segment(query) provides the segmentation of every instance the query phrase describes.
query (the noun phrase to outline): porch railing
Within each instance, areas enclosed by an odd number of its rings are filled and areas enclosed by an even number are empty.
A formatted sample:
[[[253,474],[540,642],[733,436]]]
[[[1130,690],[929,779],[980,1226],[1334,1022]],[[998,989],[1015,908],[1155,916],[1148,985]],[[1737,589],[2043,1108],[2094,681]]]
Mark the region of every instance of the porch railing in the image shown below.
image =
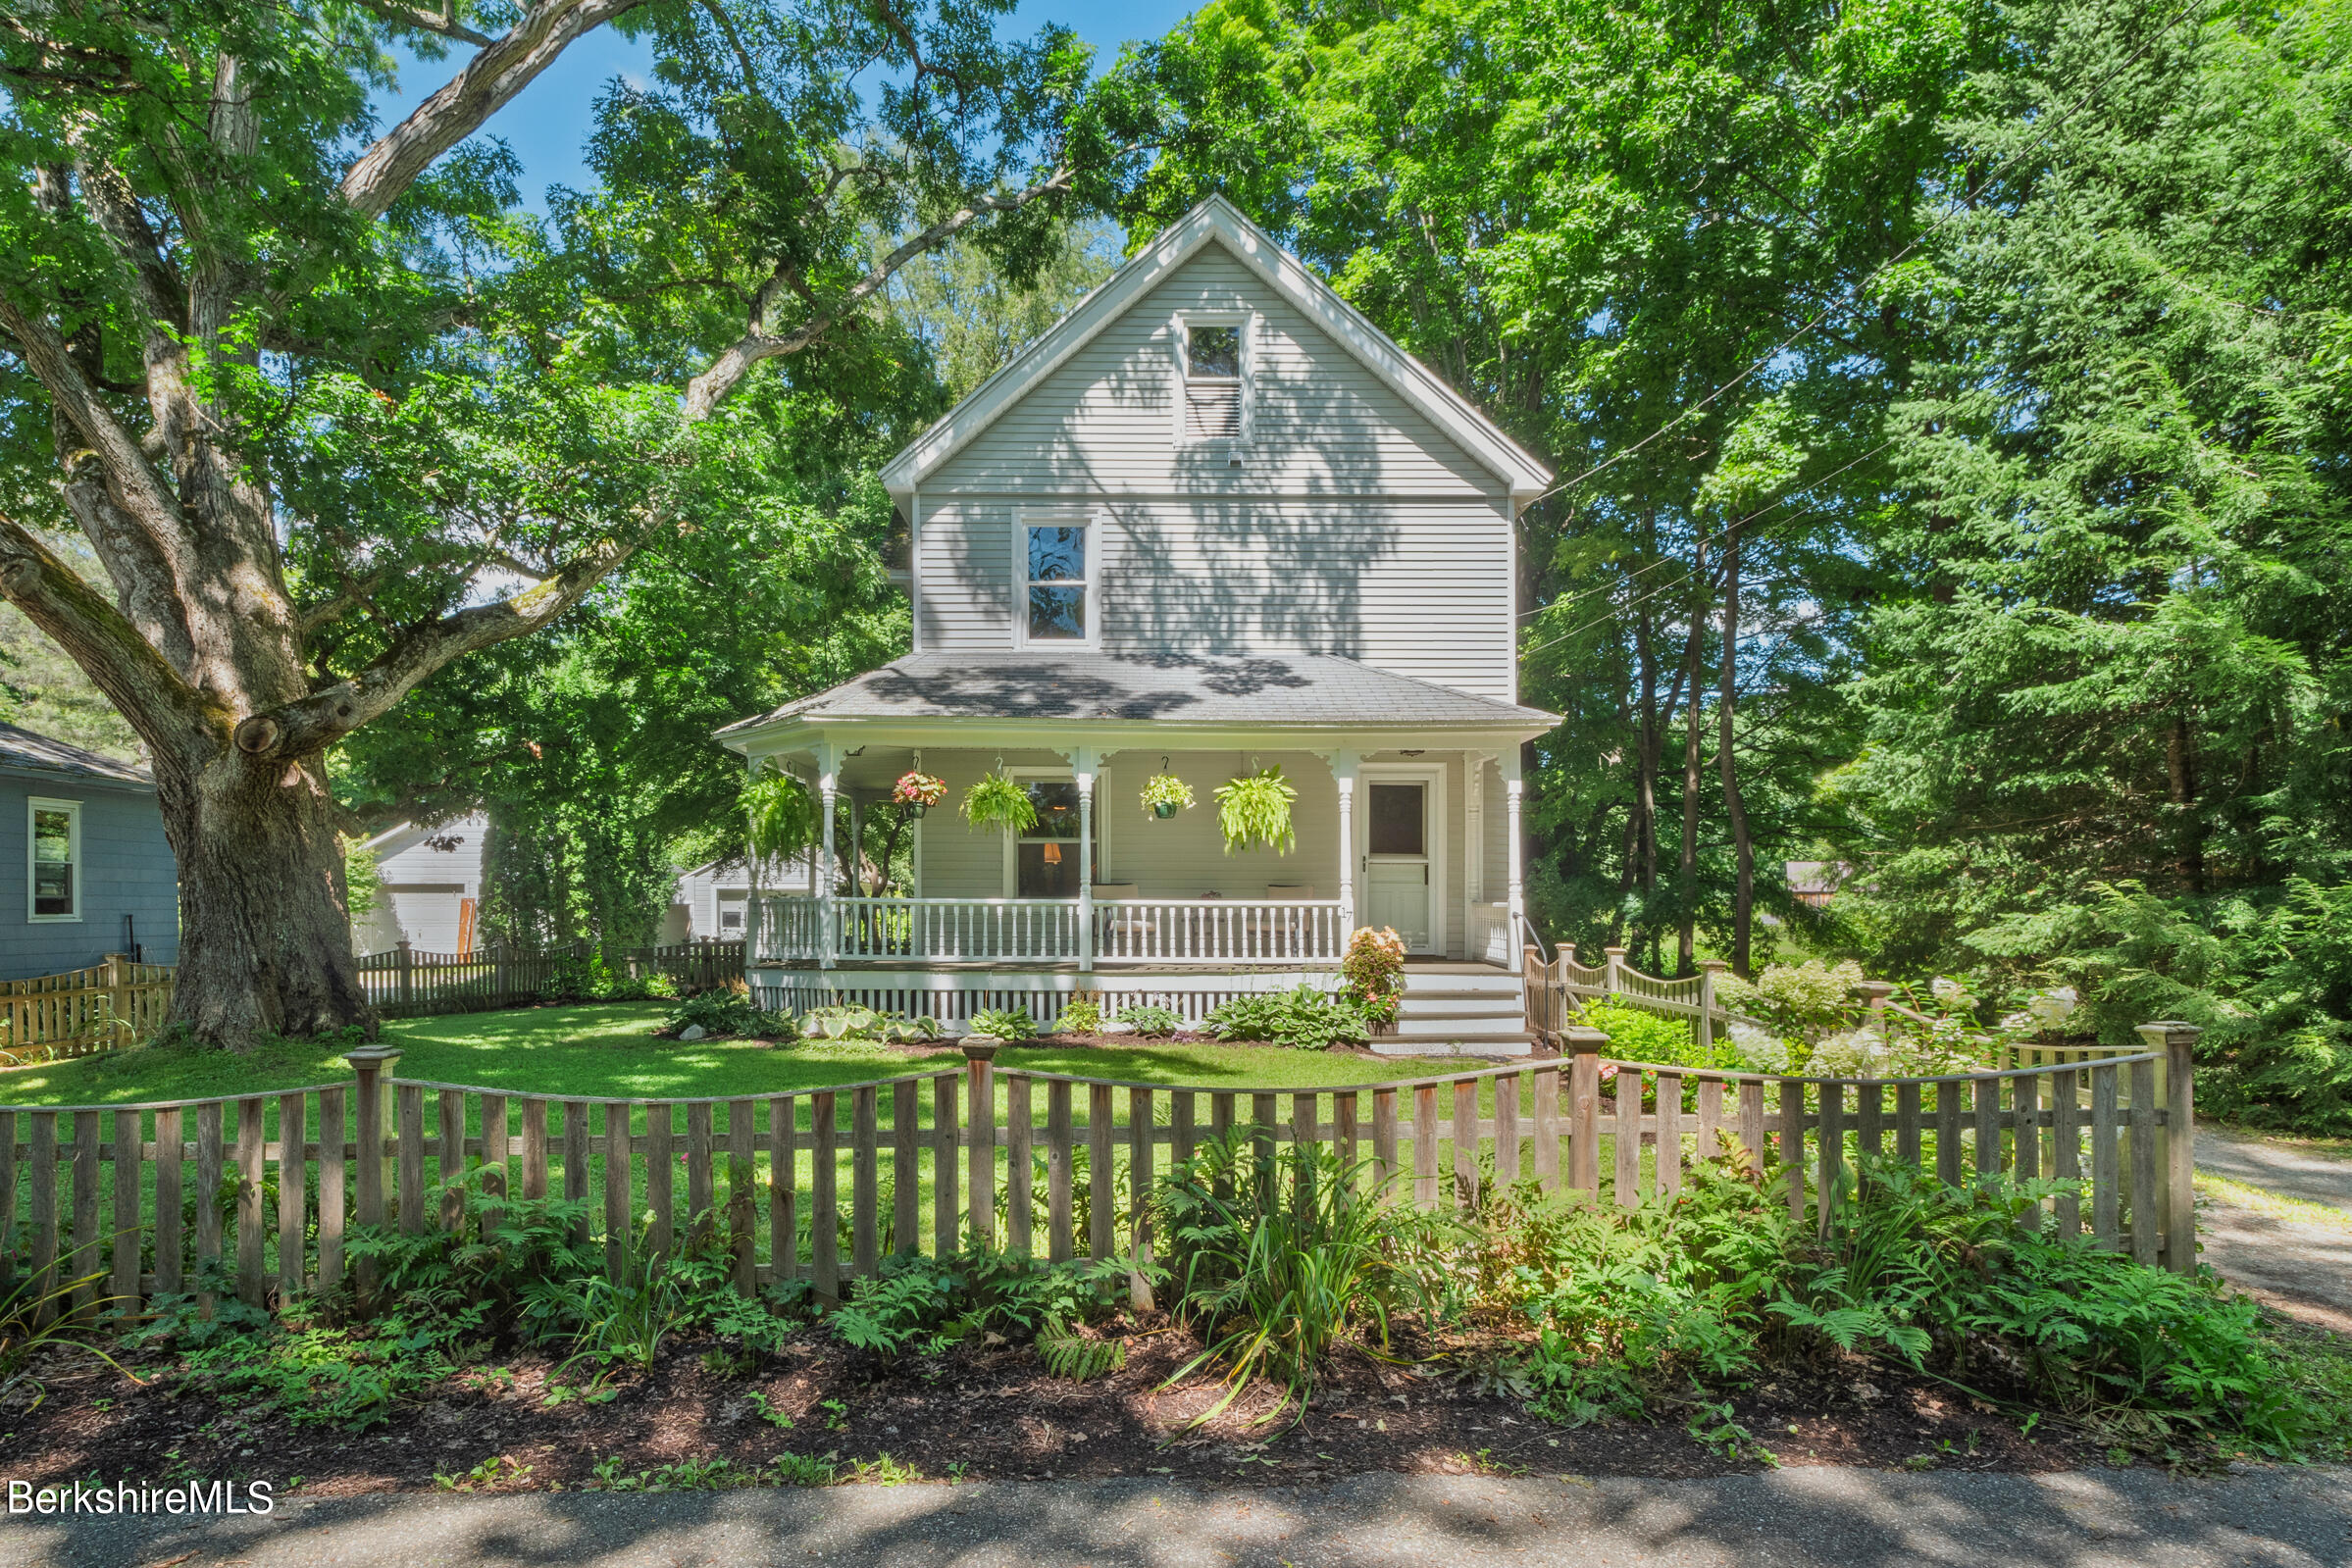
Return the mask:
[[[933,960],[981,962],[1092,960],[1106,964],[1334,963],[1343,955],[1348,935],[1337,900],[1130,899],[1095,901],[1091,944],[1083,944],[1082,904],[1071,899],[840,898],[832,900],[832,955],[839,961]],[[812,962],[824,955],[824,902],[803,896],[763,897],[754,948],[755,962]]]
[[[1099,902],[1095,906],[1096,955],[1099,961],[1150,963],[1317,962],[1338,960],[1347,941],[1336,900],[1140,899]]]

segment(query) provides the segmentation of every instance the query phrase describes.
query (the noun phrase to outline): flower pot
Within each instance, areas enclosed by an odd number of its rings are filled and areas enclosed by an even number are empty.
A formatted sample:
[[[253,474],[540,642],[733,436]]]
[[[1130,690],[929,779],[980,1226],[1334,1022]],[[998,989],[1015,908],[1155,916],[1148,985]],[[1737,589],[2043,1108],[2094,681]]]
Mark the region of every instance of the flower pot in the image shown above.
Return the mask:
[[[1180,809],[1179,803],[1172,801],[1161,801],[1153,803],[1151,810],[1155,818],[1162,820],[1172,819]]]
[[[929,808],[927,804],[917,802],[903,804],[900,809],[908,819],[919,819],[925,816]]]

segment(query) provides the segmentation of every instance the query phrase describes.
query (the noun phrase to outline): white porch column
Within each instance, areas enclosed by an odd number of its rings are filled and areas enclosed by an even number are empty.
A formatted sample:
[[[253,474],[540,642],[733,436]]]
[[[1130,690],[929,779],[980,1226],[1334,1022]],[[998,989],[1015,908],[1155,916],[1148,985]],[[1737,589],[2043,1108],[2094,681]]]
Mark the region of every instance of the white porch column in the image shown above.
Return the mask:
[[[836,967],[835,886],[837,874],[835,812],[838,792],[838,749],[830,743],[820,742],[816,748],[818,789],[821,815],[821,853],[816,879],[819,965],[823,970]]]
[[[1096,753],[1091,748],[1075,748],[1070,759],[1078,797],[1079,823],[1078,862],[1081,885],[1078,905],[1078,955],[1082,976],[1091,973],[1095,956],[1093,836],[1093,809],[1097,763]]]
[[[1338,863],[1339,936],[1343,950],[1355,930],[1354,873],[1355,861],[1353,831],[1353,805],[1359,756],[1354,751],[1339,751],[1332,754],[1331,762],[1337,790],[1339,850]]]
[[[1503,776],[1507,802],[1508,849],[1508,902],[1510,930],[1507,947],[1515,949],[1519,941],[1520,922],[1524,918],[1522,830],[1522,795],[1521,755],[1514,746],[1498,759]]]

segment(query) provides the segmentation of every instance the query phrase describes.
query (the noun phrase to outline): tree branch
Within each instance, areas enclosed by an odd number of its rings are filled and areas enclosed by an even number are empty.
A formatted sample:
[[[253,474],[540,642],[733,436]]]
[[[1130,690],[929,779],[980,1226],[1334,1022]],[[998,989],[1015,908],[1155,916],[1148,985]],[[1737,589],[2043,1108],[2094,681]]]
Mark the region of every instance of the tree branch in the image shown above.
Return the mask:
[[[155,744],[160,733],[178,726],[226,724],[226,716],[197,692],[124,614],[15,520],[0,515],[0,591],[66,651],[163,756],[170,747]]]
[[[820,311],[786,334],[770,332],[765,316],[778,284],[794,281],[782,262],[761,294],[745,332],[689,383],[682,418],[690,423],[705,419],[751,369],[764,360],[798,353],[882,289],[907,262],[942,245],[987,215],[1020,210],[1033,202],[1068,188],[1077,170],[1066,165],[1024,189],[1007,196],[983,196],[938,221],[889,253],[844,292],[830,309]]]
[[[382,215],[437,157],[472,133],[533,80],[580,36],[636,7],[642,0],[547,0],[525,11],[513,28],[476,54],[449,82],[426,99],[409,117],[367,148],[347,170],[340,184],[343,197],[354,209],[371,218]]]
[[[394,0],[359,0],[364,7],[386,21],[466,42],[480,48],[490,47],[494,39],[455,21],[453,7],[447,6],[437,12],[398,3]]]
[[[505,600],[463,610],[404,632],[377,660],[352,678],[241,721],[234,731],[235,745],[250,755],[294,758],[312,754],[389,710],[402,696],[453,660],[486,647],[540,630],[575,605],[635,551],[635,541],[615,539],[592,548],[537,584]]]

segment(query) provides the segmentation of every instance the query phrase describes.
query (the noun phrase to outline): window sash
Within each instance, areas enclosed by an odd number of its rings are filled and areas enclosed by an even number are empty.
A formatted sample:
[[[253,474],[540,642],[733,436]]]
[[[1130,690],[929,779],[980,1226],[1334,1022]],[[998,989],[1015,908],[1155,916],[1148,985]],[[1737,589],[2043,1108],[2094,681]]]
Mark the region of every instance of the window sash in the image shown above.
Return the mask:
[[[1024,524],[1025,640],[1083,643],[1092,636],[1091,524],[1079,521]]]
[[[79,879],[78,803],[43,801],[36,798],[28,802],[28,916],[33,920],[77,920],[81,917],[78,902]]]

